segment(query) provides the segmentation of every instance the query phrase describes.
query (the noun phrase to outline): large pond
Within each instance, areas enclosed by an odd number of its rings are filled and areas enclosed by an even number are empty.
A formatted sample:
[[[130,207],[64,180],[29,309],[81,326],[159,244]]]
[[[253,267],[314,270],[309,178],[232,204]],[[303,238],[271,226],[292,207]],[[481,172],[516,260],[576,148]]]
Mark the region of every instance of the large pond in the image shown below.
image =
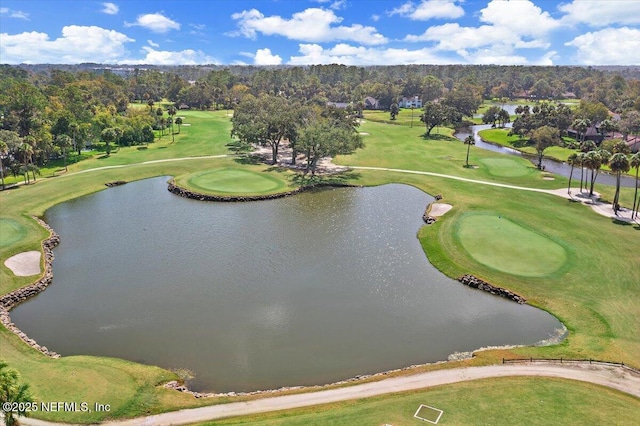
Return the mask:
[[[323,190],[277,200],[246,203],[206,203],[181,198],[167,192],[166,178],[154,178],[110,189],[58,205],[47,212],[46,221],[61,235],[62,243],[55,251],[54,282],[45,292],[11,311],[15,324],[40,343],[64,355],[87,354],[112,356],[170,368],[188,368],[197,374],[190,387],[197,390],[240,391],[328,383],[359,375],[445,359],[449,354],[489,345],[532,344],[547,338],[562,326],[557,319],[545,312],[465,287],[431,267],[416,236],[425,206],[433,198],[413,187],[401,185]]]

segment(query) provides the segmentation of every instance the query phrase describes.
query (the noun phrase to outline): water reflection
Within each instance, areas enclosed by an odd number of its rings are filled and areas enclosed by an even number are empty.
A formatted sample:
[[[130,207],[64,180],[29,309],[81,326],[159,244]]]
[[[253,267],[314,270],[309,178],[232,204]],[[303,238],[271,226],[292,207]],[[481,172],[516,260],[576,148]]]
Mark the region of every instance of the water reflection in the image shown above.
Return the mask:
[[[530,344],[548,337],[561,324],[545,312],[464,287],[431,267],[416,237],[429,196],[410,186],[390,185],[375,188],[327,190],[259,203],[204,203],[177,197],[166,191],[166,178],[156,178],[116,187],[50,209],[45,218],[61,236],[62,244],[55,250],[54,283],[44,293],[13,310],[12,317],[17,325],[40,343],[64,355],[85,354],[114,356],[172,368],[187,368],[197,373],[192,387],[199,390],[238,391],[327,383],[358,375],[444,359],[452,352],[470,350],[487,345]]]

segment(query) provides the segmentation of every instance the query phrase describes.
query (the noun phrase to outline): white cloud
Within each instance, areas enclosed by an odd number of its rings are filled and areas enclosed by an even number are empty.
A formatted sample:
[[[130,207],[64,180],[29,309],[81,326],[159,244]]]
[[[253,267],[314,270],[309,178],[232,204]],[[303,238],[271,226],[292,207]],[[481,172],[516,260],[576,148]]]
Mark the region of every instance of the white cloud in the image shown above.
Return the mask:
[[[254,57],[254,65],[280,65],[282,62],[282,58],[278,55],[273,55],[269,48],[262,49],[258,49]]]
[[[4,63],[16,64],[21,63],[70,63],[93,62],[111,63],[120,59],[126,55],[125,43],[136,41],[123,34],[113,30],[108,30],[94,26],[80,26],[73,25],[63,27],[61,37],[50,41],[48,34],[34,31],[11,35],[4,33],[0,34],[0,57]]]
[[[148,38],[147,43],[151,46],[157,48],[159,47],[159,44],[156,43],[149,39]]]
[[[508,1],[491,0],[479,15],[479,21],[485,24],[475,27],[462,27],[457,22],[428,27],[422,35],[407,35],[403,40],[409,42],[433,42],[435,50],[455,52],[469,63],[480,64],[503,64],[507,65],[524,64],[547,64],[553,60],[555,53],[544,56],[539,59],[528,60],[526,56],[516,53],[516,49],[548,49],[551,45],[548,36],[554,30],[560,27],[560,21],[552,18],[549,13],[536,6],[530,0]]]
[[[346,0],[335,0],[330,6],[331,9],[336,10],[340,10],[346,8]]]
[[[454,19],[462,17],[465,13],[463,8],[459,4],[455,4],[460,2],[456,0],[422,0],[421,3],[416,6],[410,1],[404,4],[388,13],[389,16],[398,15],[414,20],[426,21],[432,19]]]
[[[640,24],[640,2],[627,0],[574,0],[573,2],[559,5],[558,9],[566,14],[562,19],[562,23],[571,24],[583,23],[593,27],[604,27],[612,24],[633,25]]]
[[[1,8],[0,9],[0,14],[4,15],[8,15],[10,18],[14,18],[26,20],[29,20],[29,13],[24,12],[16,10],[12,10],[8,8],[4,7],[3,7]]]
[[[168,18],[158,11],[157,13],[149,14],[139,15],[135,23],[124,22],[126,27],[139,26],[150,30],[157,33],[165,33],[171,30],[179,30],[181,26],[180,24]]]
[[[388,42],[387,38],[377,32],[374,27],[353,24],[349,26],[336,26],[332,24],[339,24],[343,19],[335,15],[334,11],[317,8],[310,8],[300,12],[293,14],[291,19],[286,19],[279,16],[273,16],[265,17],[262,13],[255,9],[233,14],[232,18],[238,22],[239,30],[226,35],[241,35],[255,40],[258,33],[266,35],[279,35],[294,40],[313,42],[328,42],[341,40],[358,42],[362,44],[371,45],[383,44]]]
[[[119,12],[119,8],[116,4],[108,2],[104,2],[106,3],[102,3],[103,7],[104,8],[100,11],[103,13],[111,15],[115,15]]]
[[[586,65],[598,65],[602,64],[611,65],[640,65],[640,30],[626,27],[616,29],[610,28],[594,32],[589,32],[573,39],[573,40],[564,44],[570,46],[577,48],[576,58],[578,63]]]
[[[326,49],[317,44],[300,44],[299,49],[300,55],[291,57],[287,64],[294,65],[327,64],[334,63],[348,65],[376,65],[399,64],[443,64],[460,63],[460,60],[436,56],[430,49],[426,48],[414,50],[391,48],[383,48],[356,46],[342,43]]]
[[[372,15],[371,15],[370,19],[375,22],[378,22],[380,19],[381,18],[380,15],[374,14]]]
[[[119,62],[123,64],[137,64],[160,65],[192,65],[215,64],[219,64],[219,61],[199,50],[188,49],[180,51],[159,51],[145,45],[142,49],[146,54],[144,58],[136,61],[126,60],[120,60]]]
[[[560,22],[552,18],[548,12],[544,11],[529,0],[507,1],[502,1],[492,0],[481,12],[480,21],[493,25],[500,28],[504,28],[509,30],[520,36],[543,36],[560,26]]]

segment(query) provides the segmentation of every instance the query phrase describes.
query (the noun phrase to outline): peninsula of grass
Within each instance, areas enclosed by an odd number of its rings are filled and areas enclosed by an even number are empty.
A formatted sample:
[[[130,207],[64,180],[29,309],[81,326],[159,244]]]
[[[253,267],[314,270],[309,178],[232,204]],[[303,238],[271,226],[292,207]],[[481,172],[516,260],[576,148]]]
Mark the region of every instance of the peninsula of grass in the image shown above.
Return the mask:
[[[531,145],[527,145],[527,140],[517,135],[509,135],[510,129],[496,128],[494,129],[489,129],[481,130],[478,134],[485,142],[502,146],[517,150],[527,154],[535,155],[536,151],[535,147]],[[544,152],[545,157],[551,158],[564,163],[570,155],[576,152],[576,150],[557,146],[553,146],[546,149]]]
[[[289,185],[290,179],[285,178],[290,174],[281,172],[267,172],[262,169],[257,170],[253,170],[245,168],[231,167],[215,169],[202,171],[178,178],[175,182],[180,186],[201,193],[206,194],[226,196],[241,195],[269,195],[277,193],[290,191],[295,188]]]
[[[551,312],[567,326],[570,334],[561,344],[543,347],[529,347],[482,352],[462,365],[479,365],[499,362],[503,356],[595,358],[624,362],[638,368],[640,348],[640,305],[636,302],[640,289],[640,271],[638,260],[640,227],[615,221],[596,214],[588,207],[553,195],[432,176],[386,171],[356,169],[344,177],[350,184],[377,185],[395,182],[412,185],[430,194],[441,194],[455,208],[435,223],[420,230],[418,237],[431,263],[451,278],[471,273],[497,286],[506,288],[523,296],[533,305]],[[124,149],[109,158],[95,158],[72,165],[65,175],[40,179],[35,184],[1,192],[2,219],[16,222],[27,231],[21,239],[0,246],[0,290],[2,294],[30,283],[30,279],[13,275],[4,265],[5,259],[18,252],[41,249],[40,244],[48,235],[30,216],[42,216],[50,206],[107,188],[104,183],[120,180],[131,181],[157,176],[195,176],[201,172],[231,168],[288,179],[278,172],[265,172],[265,166],[241,164],[232,158],[214,158],[209,156],[230,153],[227,148],[229,123],[224,112],[191,112],[195,126],[184,128],[173,144],[165,137],[147,150]],[[91,414],[67,412],[39,413],[35,415],[57,421],[90,423],[110,418],[132,417],[189,407],[226,402],[222,399],[199,399],[157,386],[178,376],[159,368],[106,357],[65,356],[55,361],[28,347],[17,336],[0,326],[0,358],[19,371],[39,401],[85,401],[111,404],[112,412]],[[545,181],[527,160],[513,157],[514,167],[531,167],[532,173],[516,176],[497,176],[491,173],[492,164],[481,161],[501,156],[472,146],[469,162],[478,168],[465,168],[466,146],[456,139],[443,136],[423,137],[424,128],[391,125],[367,121],[359,130],[369,133],[365,148],[347,156],[339,156],[334,161],[346,165],[383,167],[431,172],[488,182],[538,188],[554,189],[566,187],[567,179],[556,175],[556,181]],[[530,264],[531,271],[544,271],[546,276],[521,276],[495,267],[485,260],[473,256],[462,246],[457,236],[457,229],[467,216],[488,212],[501,216],[534,234],[563,247],[567,252],[567,262],[559,269],[549,266],[547,258],[529,257],[519,262]],[[491,388],[503,396],[495,396],[500,405],[515,404],[524,413],[537,413],[541,399],[518,397],[523,390],[522,382],[491,380]],[[565,401],[553,422],[567,423],[572,417]],[[634,189],[622,188],[621,205],[631,205]],[[596,189],[606,199],[612,199],[614,188],[597,184]],[[475,410],[460,404],[447,410],[473,416]],[[503,233],[502,242],[518,245],[517,234]],[[573,387],[595,395],[591,385],[573,383]],[[203,129],[197,138],[192,135],[198,120]],[[218,130],[218,137],[211,137],[206,127]],[[467,230],[469,238],[475,238],[472,226]],[[617,402],[608,399],[605,404],[615,407]],[[443,364],[422,369],[448,367]],[[552,402],[561,397],[550,394]],[[544,386],[551,379],[540,379]]]

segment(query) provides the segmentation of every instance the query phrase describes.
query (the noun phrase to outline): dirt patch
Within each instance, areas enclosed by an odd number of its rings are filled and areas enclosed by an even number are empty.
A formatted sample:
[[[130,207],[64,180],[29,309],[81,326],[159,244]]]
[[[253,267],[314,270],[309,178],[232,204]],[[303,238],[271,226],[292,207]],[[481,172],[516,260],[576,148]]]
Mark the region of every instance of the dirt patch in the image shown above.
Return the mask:
[[[27,252],[19,253],[9,258],[5,261],[5,265],[17,276],[30,276],[40,274],[40,263],[41,253],[38,251],[29,251]]]

